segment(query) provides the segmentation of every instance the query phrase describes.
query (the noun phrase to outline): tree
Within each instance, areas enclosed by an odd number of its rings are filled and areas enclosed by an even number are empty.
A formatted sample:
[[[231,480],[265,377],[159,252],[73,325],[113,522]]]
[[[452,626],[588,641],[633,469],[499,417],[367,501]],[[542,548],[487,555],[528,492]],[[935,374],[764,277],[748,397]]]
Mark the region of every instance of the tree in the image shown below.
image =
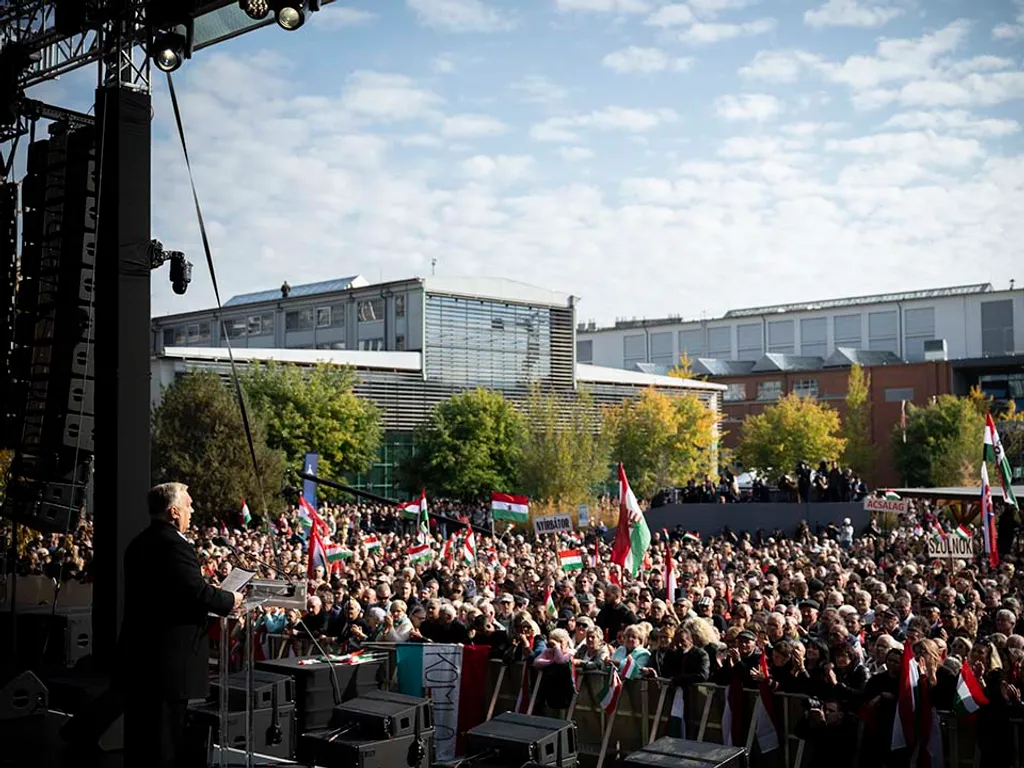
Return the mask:
[[[262,413],[267,425],[267,442],[273,448],[282,450],[290,466],[300,465],[306,452],[319,453],[318,473],[326,477],[335,477],[367,470],[377,459],[382,438],[379,410],[375,404],[353,394],[357,374],[350,368],[323,364],[312,367],[270,364],[251,366],[242,381],[251,406]]]
[[[5,497],[6,485],[11,464],[13,460],[13,451],[4,449],[0,451],[0,504],[2,504]]]
[[[923,407],[908,405],[906,424],[906,443],[899,424],[894,426],[892,437],[895,463],[906,483],[912,486],[947,486],[976,485],[980,483],[980,464],[982,453],[984,418],[980,415],[975,398],[942,395]]]
[[[643,391],[640,396],[604,411],[604,431],[611,446],[611,459],[623,462],[632,488],[640,496],[650,496],[659,489],[683,484],[716,468],[717,458],[715,454],[717,415],[695,395],[690,393],[671,395],[650,388]]]
[[[698,379],[703,378],[692,370],[692,360],[685,351],[680,356],[679,364],[668,371],[668,376],[681,379]]]
[[[538,385],[533,385],[525,407],[526,436],[519,468],[520,487],[532,498],[562,504],[578,504],[593,497],[593,488],[608,477],[607,447],[601,435],[601,418],[588,391],[581,387],[576,398],[564,397],[556,393],[544,393]]]
[[[843,420],[842,433],[847,442],[843,455],[843,463],[870,480],[873,476],[876,456],[876,447],[872,438],[871,429],[870,375],[859,365],[854,363],[849,372],[846,400],[846,413]]]
[[[791,393],[759,414],[748,415],[742,425],[737,454],[744,468],[764,470],[772,469],[784,472],[792,471],[798,461],[816,462],[820,460],[831,461],[840,458],[846,446],[846,440],[840,436],[840,418],[835,410],[810,398]]]
[[[415,454],[404,461],[400,468],[400,483],[409,492],[414,494],[424,487],[433,495],[468,501],[477,500],[488,496],[493,491],[511,492],[515,488],[525,439],[525,425],[522,417],[500,392],[477,389],[456,394],[436,406],[426,424],[417,429],[415,439]]]
[[[261,515],[259,488],[253,469],[237,402],[218,376],[211,372],[192,372],[179,378],[165,390],[162,402],[154,411],[152,422],[152,474],[154,483],[177,481],[187,484],[197,505],[197,518],[207,523],[216,520],[237,521],[242,499],[246,499],[253,513]],[[269,512],[273,514],[280,505],[283,476],[283,456],[267,446],[265,421],[259,412],[251,412],[250,421],[259,472]]]

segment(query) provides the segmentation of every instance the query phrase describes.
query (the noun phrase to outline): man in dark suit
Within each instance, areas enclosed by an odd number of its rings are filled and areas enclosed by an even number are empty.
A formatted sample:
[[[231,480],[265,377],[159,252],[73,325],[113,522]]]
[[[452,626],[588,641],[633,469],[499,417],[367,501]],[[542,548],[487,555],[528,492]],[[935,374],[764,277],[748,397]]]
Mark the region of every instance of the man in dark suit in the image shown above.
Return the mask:
[[[206,697],[209,691],[208,670],[209,655],[208,614],[227,615],[241,605],[243,595],[212,587],[203,578],[195,548],[184,536],[190,525],[193,503],[186,486],[180,483],[165,483],[150,489],[147,500],[151,524],[128,545],[124,562],[125,606],[120,642],[117,682],[124,695],[125,766],[170,767],[180,765],[183,756],[182,743],[187,701]]]

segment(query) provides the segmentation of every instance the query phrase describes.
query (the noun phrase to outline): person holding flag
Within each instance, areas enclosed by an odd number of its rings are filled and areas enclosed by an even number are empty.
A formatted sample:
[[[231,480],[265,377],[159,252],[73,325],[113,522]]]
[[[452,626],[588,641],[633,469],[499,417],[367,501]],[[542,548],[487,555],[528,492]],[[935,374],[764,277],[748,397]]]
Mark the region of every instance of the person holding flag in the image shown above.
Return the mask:
[[[634,493],[630,487],[623,464],[620,462],[618,466],[619,488],[619,519],[612,554],[612,562],[619,565],[632,576],[636,577],[651,543],[651,533]]]

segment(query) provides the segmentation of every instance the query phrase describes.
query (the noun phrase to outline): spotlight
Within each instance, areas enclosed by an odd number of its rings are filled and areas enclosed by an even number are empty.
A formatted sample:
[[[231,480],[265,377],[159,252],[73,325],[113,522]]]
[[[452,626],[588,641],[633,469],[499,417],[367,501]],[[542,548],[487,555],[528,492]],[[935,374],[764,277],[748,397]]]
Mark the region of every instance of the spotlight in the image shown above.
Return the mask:
[[[182,252],[174,251],[167,253],[171,260],[170,273],[169,278],[172,283],[172,289],[175,294],[182,295],[186,293],[189,283],[190,285],[193,264],[187,260]]]
[[[306,2],[303,0],[277,0],[274,5],[276,23],[283,29],[290,31],[298,30],[304,23],[306,18]]]
[[[270,5],[268,0],[239,0],[239,6],[244,13],[250,18],[258,21],[266,18],[270,11]]]
[[[187,37],[176,32],[165,32],[153,38],[150,49],[150,54],[156,67],[164,72],[173,72],[180,68],[186,56]]]

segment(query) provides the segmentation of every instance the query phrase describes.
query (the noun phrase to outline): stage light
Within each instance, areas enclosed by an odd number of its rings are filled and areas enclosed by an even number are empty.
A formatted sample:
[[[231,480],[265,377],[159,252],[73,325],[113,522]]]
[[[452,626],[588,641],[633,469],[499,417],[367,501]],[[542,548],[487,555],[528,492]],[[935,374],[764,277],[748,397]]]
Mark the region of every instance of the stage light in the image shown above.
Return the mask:
[[[259,21],[267,17],[270,11],[270,5],[268,0],[239,0],[239,6],[244,13],[251,19]]]
[[[275,18],[278,25],[283,29],[289,31],[293,31],[299,29],[304,24],[306,16],[306,3],[302,0],[278,0],[275,4]]]
[[[180,68],[186,56],[187,37],[175,32],[167,32],[156,36],[151,43],[150,52],[153,61],[157,68],[164,72],[173,72]]]

